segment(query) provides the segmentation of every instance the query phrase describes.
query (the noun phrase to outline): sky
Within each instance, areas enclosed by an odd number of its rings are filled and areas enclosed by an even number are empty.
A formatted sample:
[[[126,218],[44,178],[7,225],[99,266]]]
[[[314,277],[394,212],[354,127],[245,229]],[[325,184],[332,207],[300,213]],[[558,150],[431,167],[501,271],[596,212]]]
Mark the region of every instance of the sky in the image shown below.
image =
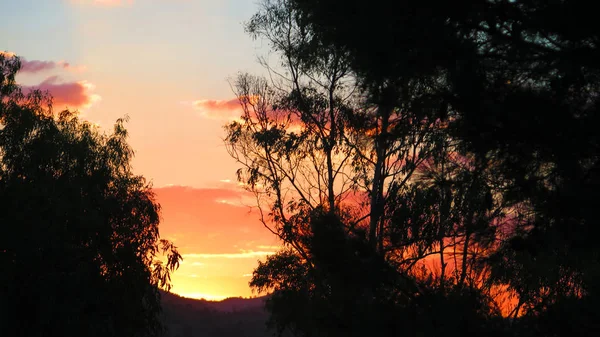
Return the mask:
[[[24,87],[48,90],[54,97],[54,109],[79,110],[82,117],[109,131],[116,119],[128,115],[129,142],[135,151],[134,170],[151,181],[162,210],[161,237],[174,240],[185,260],[172,277],[174,293],[189,297],[216,299],[237,296],[253,296],[248,282],[257,262],[277,250],[278,240],[259,224],[257,214],[251,210],[252,197],[240,189],[235,179],[236,164],[228,155],[223,143],[224,124],[242,114],[227,80],[240,72],[263,73],[256,57],[266,54],[263,42],[254,40],[244,32],[243,25],[258,8],[257,0],[0,0],[0,51],[22,57],[22,69],[16,80]]]

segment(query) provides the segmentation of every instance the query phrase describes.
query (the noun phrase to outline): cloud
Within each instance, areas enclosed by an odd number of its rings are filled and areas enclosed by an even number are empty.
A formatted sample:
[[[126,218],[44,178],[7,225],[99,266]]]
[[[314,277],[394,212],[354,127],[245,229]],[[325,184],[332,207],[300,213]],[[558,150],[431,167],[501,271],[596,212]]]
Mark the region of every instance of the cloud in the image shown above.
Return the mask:
[[[249,207],[254,204],[255,200],[253,194],[235,185],[225,187],[213,188],[197,188],[170,184],[165,186],[154,189],[159,196],[164,196],[167,203],[174,199],[179,200],[184,198],[187,202],[179,201],[178,208],[184,205],[194,206],[188,204],[190,201],[195,203],[196,208],[200,204],[212,207],[212,209],[217,209],[217,205],[232,206],[236,208],[244,208],[243,212],[247,212]],[[226,208],[231,210],[231,207]]]
[[[154,188],[157,202],[161,205],[161,222],[160,227],[161,237],[177,237],[177,246],[185,261],[172,276],[175,293],[188,297],[201,298],[221,298],[244,295],[249,297],[252,293],[248,287],[248,277],[239,277],[244,274],[250,274],[257,265],[257,260],[261,260],[280,249],[270,249],[279,243],[278,239],[261,225],[259,215],[247,209],[222,200],[235,201],[254,205],[252,194],[240,188],[233,182],[222,182],[216,187],[166,186]],[[248,227],[252,231],[245,233],[239,229]],[[189,275],[199,275],[195,279]]]
[[[177,234],[177,245],[182,248],[179,252],[186,253],[224,253],[237,252],[236,244],[247,249],[252,248],[245,245],[246,242],[255,241],[259,244],[272,245],[274,238],[272,234],[264,228],[258,220],[260,216],[251,207],[255,202],[252,194],[237,187],[227,188],[198,188],[179,186],[153,188],[162,211],[161,236],[170,237]],[[246,227],[252,230],[248,233],[244,233],[239,230]]]
[[[240,105],[238,99],[232,99],[230,100],[199,100],[194,102],[194,105],[199,108],[203,108],[215,110],[235,110],[240,108]]]
[[[29,73],[37,73],[43,71],[50,70],[54,69],[57,65],[55,62],[51,61],[37,61],[39,60],[28,61],[24,59],[21,59],[21,67],[20,71],[22,72]]]
[[[61,69],[73,72],[84,72],[87,68],[84,66],[74,66],[67,62],[63,61],[56,62],[52,61],[44,61],[34,60],[30,61],[25,59],[26,58],[21,58],[21,66],[20,73],[36,73],[51,70],[57,69]]]
[[[21,64],[20,73],[27,73],[34,74],[36,73],[58,69],[66,70],[74,72],[82,72],[86,70],[86,66],[75,66],[65,61],[57,61],[59,62],[52,61],[32,60],[28,60],[24,57],[20,57]],[[4,52],[0,51],[0,55],[11,58],[17,56],[14,52]]]
[[[225,299],[230,296],[222,295],[217,295],[209,294],[194,292],[179,292],[178,295],[185,298],[202,299],[212,301],[220,301]]]
[[[184,259],[187,258],[196,258],[205,259],[216,258],[237,259],[242,259],[251,258],[262,257],[270,255],[277,253],[273,251],[250,251],[242,250],[237,253],[195,253],[183,254]]]
[[[227,100],[211,100],[207,99],[199,100],[192,102],[193,107],[199,112],[201,116],[206,118],[218,120],[225,120],[229,121],[232,120],[239,119],[243,112],[240,104],[237,98],[233,99]]]
[[[70,108],[89,108],[94,103],[102,99],[99,95],[91,93],[95,87],[90,83],[86,81],[70,82],[61,83],[58,76],[51,76],[38,85],[34,86],[24,87],[25,91],[31,91],[35,89],[38,89],[42,91],[47,91],[53,96],[53,107],[60,109],[67,107]]]
[[[272,246],[260,245],[256,248],[263,249],[274,250],[278,250],[282,248],[281,246]]]
[[[266,113],[270,121],[279,124],[286,125],[289,132],[300,132],[303,125],[299,116],[295,113],[281,109],[274,110],[269,106],[269,102],[266,102],[260,98],[260,96],[253,95],[251,96],[244,96],[227,100],[220,100],[204,99],[191,102],[180,102],[185,105],[191,105],[204,118],[229,122],[234,121],[242,122],[243,115],[247,112],[252,119],[256,121],[258,112],[262,113],[266,112],[262,109],[267,109]],[[245,112],[243,108],[240,99],[247,108]]]
[[[241,202],[241,200],[222,199],[221,199],[214,200],[219,203],[226,204],[237,207],[247,207],[249,206]]]

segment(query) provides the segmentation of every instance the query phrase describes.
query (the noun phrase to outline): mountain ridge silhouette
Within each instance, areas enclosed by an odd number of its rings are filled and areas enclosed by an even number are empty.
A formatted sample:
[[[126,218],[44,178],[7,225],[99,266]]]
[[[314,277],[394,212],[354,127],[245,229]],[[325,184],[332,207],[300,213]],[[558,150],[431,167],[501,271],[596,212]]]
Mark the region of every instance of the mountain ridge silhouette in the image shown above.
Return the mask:
[[[183,297],[172,293],[161,291],[162,318],[167,330],[166,337],[236,337],[240,336],[249,337],[264,337],[273,335],[266,326],[269,315],[263,306],[268,296],[249,298],[234,297],[218,301],[213,301]]]

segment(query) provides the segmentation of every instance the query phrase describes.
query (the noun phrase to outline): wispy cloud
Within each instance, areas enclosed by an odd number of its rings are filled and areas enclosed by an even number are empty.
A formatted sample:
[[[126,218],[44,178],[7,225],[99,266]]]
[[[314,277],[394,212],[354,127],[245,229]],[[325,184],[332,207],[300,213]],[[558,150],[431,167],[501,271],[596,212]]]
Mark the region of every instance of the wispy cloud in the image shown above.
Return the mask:
[[[260,245],[256,247],[260,249],[273,250],[278,250],[283,247],[279,246],[274,246]]]
[[[51,61],[40,61],[38,60],[28,61],[22,58],[21,63],[21,67],[20,71],[22,72],[29,73],[37,73],[43,71],[51,70],[55,68],[57,65],[55,62]]]
[[[248,251],[242,250],[237,253],[195,253],[183,254],[183,258],[190,258],[207,259],[216,258],[237,259],[241,259],[261,257],[271,255],[276,253],[273,251]]]
[[[179,292],[178,294],[181,296],[186,298],[203,299],[211,301],[219,301],[224,299],[228,297],[229,296],[219,295],[214,295],[195,292]]]
[[[181,104],[191,106],[198,112],[201,117],[209,119],[229,122],[234,121],[241,121],[245,118],[249,117],[254,120],[257,120],[257,114],[261,114],[263,119],[262,114],[266,114],[270,121],[279,124],[286,125],[289,132],[300,132],[302,128],[302,123],[298,114],[282,109],[275,109],[269,105],[269,103],[262,100],[260,96],[252,95],[254,96],[244,96],[227,100],[222,100],[204,99],[193,101],[182,101]],[[244,103],[241,105],[240,99]]]
[[[29,60],[23,57],[19,57],[21,64],[20,73],[31,73],[33,74],[47,71],[56,70],[65,70],[73,72],[82,72],[86,70],[86,66],[75,66],[68,62],[64,61],[57,61]],[[0,54],[6,57],[16,57],[17,55],[13,52],[4,52],[0,51]]]
[[[242,202],[241,198],[237,198],[239,199],[219,199],[215,200],[216,202],[233,206],[238,207],[242,207],[246,208],[249,206]]]
[[[197,189],[189,186],[170,184],[165,185],[154,190],[165,192],[186,193],[201,194],[206,197],[210,198],[210,202],[213,203],[221,204],[243,209],[247,211],[251,204],[252,206],[254,201],[254,196],[250,193],[244,190],[238,185],[230,182],[226,183],[220,180],[220,184],[226,187],[214,188],[207,188]],[[203,200],[205,203],[207,200]]]

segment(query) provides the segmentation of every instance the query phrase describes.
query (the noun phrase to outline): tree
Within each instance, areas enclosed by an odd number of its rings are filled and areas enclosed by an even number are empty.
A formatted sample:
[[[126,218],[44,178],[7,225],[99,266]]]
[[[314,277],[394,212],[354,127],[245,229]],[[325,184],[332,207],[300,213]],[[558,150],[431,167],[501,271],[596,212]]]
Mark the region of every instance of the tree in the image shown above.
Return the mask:
[[[475,159],[466,153],[459,138],[453,137],[450,126],[458,116],[444,106],[439,90],[447,87],[435,73],[408,73],[397,79],[375,78],[366,81],[358,70],[352,70],[352,58],[344,47],[327,44],[292,1],[267,1],[246,27],[253,36],[265,38],[281,58],[285,74],[264,62],[272,76],[269,80],[241,74],[233,85],[244,112],[240,120],[227,125],[226,144],[231,155],[242,165],[237,178],[256,195],[264,224],[290,248],[260,264],[250,284],[257,290],[274,290],[270,302],[274,323],[281,329],[288,327],[303,335],[366,334],[376,327],[397,326],[388,333],[395,334],[402,324],[413,326],[411,320],[393,323],[398,317],[412,310],[427,315],[428,311],[418,311],[415,306],[426,305],[416,298],[443,299],[446,292],[471,296],[474,301],[491,298],[491,289],[482,280],[488,271],[481,263],[498,244],[496,228],[502,221],[504,203],[493,186],[489,161]],[[497,314],[486,302],[483,316]],[[301,318],[299,312],[308,310],[315,316]],[[439,257],[439,268],[432,261],[432,256]],[[439,302],[440,307],[451,304]]]
[[[262,132],[246,127],[255,115],[246,113],[242,122],[229,129],[228,145],[252,174],[240,176],[255,193],[265,186],[276,191],[289,181],[313,184],[326,166],[303,166],[314,174],[290,175],[292,165],[268,166],[283,157],[304,160],[317,148],[287,146],[315,137],[325,144],[322,129],[339,137],[332,147],[351,163],[345,173],[353,193],[334,192],[335,197],[349,202],[348,195],[359,196],[355,207],[342,207],[316,222],[321,204],[317,202],[281,203],[289,194],[282,193],[270,201],[280,208],[270,220],[285,231],[275,231],[287,243],[293,240],[292,250],[269,260],[258,268],[251,283],[259,289],[274,289],[278,293],[321,308],[376,308],[367,302],[355,305],[337,301],[334,289],[339,278],[358,286],[368,298],[380,304],[400,291],[409,296],[391,302],[394,309],[411,308],[424,315],[442,311],[417,310],[418,305],[441,308],[455,300],[485,301],[481,314],[497,316],[500,309],[517,321],[514,329],[533,329],[547,335],[559,330],[552,318],[575,308],[584,312],[578,321],[596,332],[595,317],[588,311],[597,301],[598,251],[592,229],[597,222],[598,140],[594,130],[598,117],[598,28],[588,7],[577,1],[407,1],[393,2],[376,0],[367,6],[359,1],[303,0],[267,1],[248,26],[251,33],[267,39],[281,56],[293,84],[292,89],[274,86],[279,96],[266,101]],[[368,242],[367,256],[375,257],[367,264],[379,270],[390,268],[398,275],[409,276],[418,286],[411,297],[406,283],[376,290],[345,270],[361,263],[343,256],[345,242],[362,241]],[[312,81],[338,64],[342,64],[352,96],[337,87],[341,104],[297,104],[301,102],[326,102],[324,94],[309,96]],[[295,327],[304,326],[303,335],[336,334],[324,326],[314,326],[323,316],[302,322],[283,305],[272,304],[274,318]],[[302,136],[294,139],[287,124],[268,134],[270,113],[278,111],[293,117]],[[308,127],[305,120],[334,111],[338,106],[337,121],[316,119],[317,127]],[[277,148],[272,158],[238,150],[251,144],[265,153]],[[343,231],[323,241],[319,228],[342,227]],[[331,265],[331,258],[345,266],[323,273],[323,264]],[[323,247],[310,243],[315,240],[340,251],[322,255]],[[356,316],[338,311],[337,320],[357,322]],[[494,302],[503,297],[516,297],[516,303],[500,305]],[[346,289],[348,296],[360,299],[361,295]],[[255,146],[261,140],[269,140],[267,146]],[[356,245],[352,253],[361,256]],[[361,331],[356,325],[347,331]],[[304,269],[291,268],[300,263]]]
[[[264,1],[262,10],[248,23],[247,29],[253,36],[268,39],[276,53],[280,53],[288,77],[264,63],[272,74],[271,81],[241,74],[233,85],[244,111],[242,119],[227,126],[226,144],[231,155],[244,166],[237,173],[241,181],[259,197],[259,204],[271,213],[275,223],[283,224],[299,207],[309,209],[325,206],[331,213],[364,212],[348,225],[353,228],[361,227],[365,219],[369,224],[366,229],[370,244],[383,253],[386,234],[385,202],[387,191],[394,185],[403,186],[409,183],[417,167],[433,154],[434,147],[438,145],[443,122],[435,116],[435,110],[427,99],[432,84],[426,78],[408,79],[401,83],[382,84],[377,88],[367,90],[357,87],[358,77],[348,70],[347,56],[342,51],[322,45],[299,17],[289,1]],[[270,229],[281,236],[276,227]]]
[[[14,78],[20,66],[19,58],[0,55],[0,204],[2,208],[0,217],[3,233],[0,237],[0,264],[4,267],[0,279],[0,305],[3,332],[12,336],[155,336],[161,335],[159,287],[170,289],[170,273],[178,267],[181,257],[172,243],[159,237],[160,206],[156,202],[151,187],[144,178],[132,172],[130,162],[133,152],[126,141],[127,135],[123,119],[118,120],[111,134],[104,134],[88,122],[80,120],[75,112],[65,111],[54,113],[51,105],[53,98],[37,90],[24,95]],[[166,264],[158,258],[161,253],[166,254]]]
[[[548,306],[567,295],[566,303],[578,303],[571,298],[578,298],[587,303],[598,291],[593,280],[598,271],[598,251],[592,229],[597,222],[598,152],[597,132],[593,131],[598,119],[598,49],[599,33],[596,18],[585,3],[576,1],[467,1],[451,2],[425,1],[376,1],[365,7],[361,1],[350,1],[341,6],[334,0],[292,0],[292,5],[324,46],[339,48],[349,55],[350,68],[359,74],[364,86],[411,76],[434,75],[442,85],[434,92],[457,118],[451,127],[456,138],[462,140],[462,146],[476,157],[489,159],[494,163],[497,185],[509,212],[513,213],[511,239],[503,241],[502,248],[488,263],[494,271],[489,281],[507,285],[519,296],[518,304],[512,314],[516,317],[525,312],[535,316],[548,310]]]

